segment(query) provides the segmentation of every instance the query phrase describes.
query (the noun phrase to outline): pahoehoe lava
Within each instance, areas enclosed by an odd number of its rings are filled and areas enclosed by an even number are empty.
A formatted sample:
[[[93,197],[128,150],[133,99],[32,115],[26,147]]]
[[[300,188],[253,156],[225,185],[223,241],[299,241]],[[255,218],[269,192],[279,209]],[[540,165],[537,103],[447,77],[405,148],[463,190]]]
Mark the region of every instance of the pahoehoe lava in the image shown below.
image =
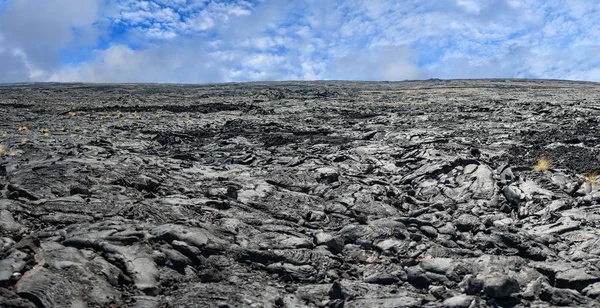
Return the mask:
[[[17,84],[0,86],[0,307],[536,307],[575,306],[600,307],[600,188],[597,175],[600,168],[600,83],[545,80],[493,79],[489,80],[439,80],[392,82],[284,82],[199,85],[129,84]],[[550,169],[535,171],[535,166],[540,158],[550,159]]]

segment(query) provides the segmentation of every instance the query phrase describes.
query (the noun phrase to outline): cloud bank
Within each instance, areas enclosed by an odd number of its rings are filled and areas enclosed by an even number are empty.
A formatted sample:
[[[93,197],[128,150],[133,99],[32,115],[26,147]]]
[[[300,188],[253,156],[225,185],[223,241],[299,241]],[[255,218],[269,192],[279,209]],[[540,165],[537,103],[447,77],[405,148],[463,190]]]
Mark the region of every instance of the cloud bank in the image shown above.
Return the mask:
[[[33,81],[150,82],[196,83],[270,80],[394,80],[440,78],[543,78],[600,81],[600,2],[579,0],[566,1],[554,0],[441,0],[437,1],[353,0],[225,0],[0,0],[0,83]]]

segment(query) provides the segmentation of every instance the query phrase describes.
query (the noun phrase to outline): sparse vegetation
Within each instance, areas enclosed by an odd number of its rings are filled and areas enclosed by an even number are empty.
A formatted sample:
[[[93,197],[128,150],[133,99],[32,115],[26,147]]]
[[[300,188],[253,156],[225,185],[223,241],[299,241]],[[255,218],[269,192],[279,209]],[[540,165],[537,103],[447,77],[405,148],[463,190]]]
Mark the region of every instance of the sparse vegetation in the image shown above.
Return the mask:
[[[18,131],[27,131],[30,129],[26,126],[22,126],[18,128]]]
[[[548,157],[544,156],[537,161],[535,168],[535,171],[538,172],[543,172],[548,170],[551,166],[551,161]]]
[[[597,175],[598,177],[598,171],[591,171],[586,175],[584,180],[585,180],[586,183],[594,184],[598,184]]]
[[[1,143],[0,145],[0,157],[5,155],[6,152],[4,147]]]

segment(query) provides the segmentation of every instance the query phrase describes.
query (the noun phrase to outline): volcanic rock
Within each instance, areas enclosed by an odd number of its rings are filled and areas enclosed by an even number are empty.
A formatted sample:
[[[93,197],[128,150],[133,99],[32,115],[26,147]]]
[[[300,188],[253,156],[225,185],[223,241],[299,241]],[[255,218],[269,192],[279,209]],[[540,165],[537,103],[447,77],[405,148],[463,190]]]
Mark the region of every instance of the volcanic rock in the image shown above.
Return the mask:
[[[0,85],[0,142],[6,153],[0,157],[0,307],[516,307],[599,306],[600,282],[598,231],[600,224],[600,189],[593,174],[600,169],[598,83],[520,79],[492,80],[438,80],[376,83],[335,81],[194,85],[23,84]],[[538,159],[548,157],[553,164],[547,171],[534,170]]]

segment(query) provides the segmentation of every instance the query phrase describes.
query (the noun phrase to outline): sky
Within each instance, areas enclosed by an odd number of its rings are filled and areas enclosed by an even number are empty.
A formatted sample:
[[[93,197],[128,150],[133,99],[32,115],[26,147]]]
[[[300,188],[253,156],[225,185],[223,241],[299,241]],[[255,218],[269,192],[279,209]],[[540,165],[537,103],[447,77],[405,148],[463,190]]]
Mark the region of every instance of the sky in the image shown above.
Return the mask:
[[[187,83],[300,80],[346,80],[389,81],[437,78],[444,79],[485,78],[534,78],[600,81],[600,1],[590,0],[270,0],[0,0],[0,83],[28,82]]]

